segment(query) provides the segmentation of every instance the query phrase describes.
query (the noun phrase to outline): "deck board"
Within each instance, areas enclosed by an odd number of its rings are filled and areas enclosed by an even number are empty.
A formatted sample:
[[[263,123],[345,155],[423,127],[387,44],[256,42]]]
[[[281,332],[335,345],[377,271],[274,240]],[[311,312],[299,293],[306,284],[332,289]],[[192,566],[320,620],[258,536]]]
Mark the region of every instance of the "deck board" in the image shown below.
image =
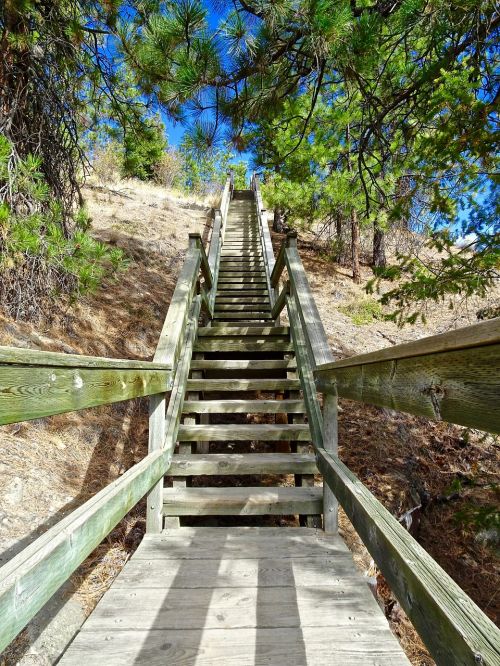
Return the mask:
[[[63,666],[132,665],[209,665],[318,665],[403,666],[409,663],[392,633],[364,578],[356,571],[350,554],[340,537],[305,528],[245,528],[202,527],[166,530],[162,535],[148,535],[95,609],[59,663]]]

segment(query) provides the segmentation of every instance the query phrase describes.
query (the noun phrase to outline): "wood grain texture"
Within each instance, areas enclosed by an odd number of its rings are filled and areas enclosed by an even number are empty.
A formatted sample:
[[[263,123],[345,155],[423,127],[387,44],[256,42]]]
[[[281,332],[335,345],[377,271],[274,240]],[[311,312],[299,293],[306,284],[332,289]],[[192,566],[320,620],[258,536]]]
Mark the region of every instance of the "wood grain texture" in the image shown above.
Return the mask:
[[[374,352],[358,355],[322,366],[320,370],[325,371],[330,369],[353,366],[392,360],[460,350],[496,344],[500,344],[500,317],[494,319],[433,336],[426,337],[415,341],[381,349]]]
[[[286,528],[182,528],[145,539],[104,597],[60,662],[64,666],[113,664],[209,664],[254,665],[347,666],[409,666],[407,661],[363,579],[355,570],[350,553],[339,538],[328,538],[312,529]]]
[[[307,441],[310,439],[309,428],[307,424],[282,425],[270,424],[225,424],[221,425],[181,425],[178,432],[179,441],[261,441],[294,440]]]
[[[296,239],[288,238],[289,246],[285,253],[285,260],[292,291],[296,299],[298,307],[298,312],[304,331],[306,341],[311,358],[315,367],[333,360],[333,355],[327,340],[323,325],[308,282],[296,245]]]
[[[279,391],[296,389],[300,389],[299,381],[294,379],[196,379],[189,379],[187,385],[187,390],[206,391]]]
[[[210,337],[229,336],[227,335],[242,337],[253,336],[287,336],[290,330],[288,326],[246,327],[239,327],[235,326],[229,330],[227,329],[221,329],[214,327],[200,327],[198,331],[198,337]]]
[[[172,372],[167,371],[147,370],[56,367],[0,365],[0,424],[13,423],[71,411],[78,410],[164,392],[170,389]]]
[[[278,487],[274,488],[258,487],[242,487],[208,488],[164,488],[164,515],[278,515],[311,514],[320,513],[322,509],[322,488],[312,488]]]
[[[9,365],[55,367],[71,368],[75,369],[84,368],[130,370],[147,370],[168,371],[172,369],[171,365],[163,363],[123,359],[117,359],[44,351],[4,346],[0,346],[0,367]]]
[[[211,339],[201,338],[196,341],[195,351],[233,352],[280,352],[293,351],[293,346],[291,342],[274,338],[256,338],[252,340],[224,338]]]
[[[500,344],[491,344],[480,347],[474,347],[373,363],[365,365],[323,369],[316,373],[316,384],[320,390],[331,391],[335,386],[339,396],[394,409],[500,434]]]
[[[300,454],[269,453],[261,454],[257,453],[241,454],[230,453],[224,454],[216,454],[212,453],[208,455],[191,455],[187,456],[177,455],[173,456],[169,474],[185,476],[198,475],[234,475],[241,474],[245,475],[254,474],[258,475],[265,474],[314,474],[318,472],[314,455],[304,453]]]
[[[230,413],[293,413],[302,413],[305,408],[304,402],[300,400],[247,400],[229,399],[231,400],[191,400],[185,401],[183,408],[184,413],[215,413],[219,414]]]

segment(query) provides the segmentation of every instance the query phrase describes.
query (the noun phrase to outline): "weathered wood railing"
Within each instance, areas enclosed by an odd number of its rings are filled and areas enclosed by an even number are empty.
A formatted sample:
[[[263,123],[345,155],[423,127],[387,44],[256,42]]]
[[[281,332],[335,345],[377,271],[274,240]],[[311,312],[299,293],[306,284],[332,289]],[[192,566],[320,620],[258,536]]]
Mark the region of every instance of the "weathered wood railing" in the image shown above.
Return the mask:
[[[337,525],[335,500],[339,502],[439,666],[483,664],[491,666],[500,664],[500,631],[349,469],[342,463],[337,454],[337,396],[343,397],[500,433],[500,320],[494,320],[445,334],[371,353],[333,362],[328,344],[297,249],[295,236],[291,233],[281,247],[271,278],[272,287],[278,286],[281,275],[286,266],[288,281],[276,302],[277,309],[286,305],[298,361],[298,368],[319,469],[324,479],[324,527],[333,532]],[[324,392],[322,416],[316,389]]]
[[[264,263],[268,288],[270,297],[271,305],[274,307],[276,299],[275,289],[271,284],[270,277],[274,269],[275,263],[275,259],[271,239],[268,222],[266,209],[264,208],[257,174],[252,174],[251,186],[254,193],[257,212],[259,233],[263,252]]]
[[[142,396],[150,396],[150,424],[149,451],[146,457],[34,541],[0,569],[0,652],[9,644],[83,561],[111,531],[122,518],[147,494],[147,530],[158,531],[161,527],[161,502],[158,496],[163,478],[169,467],[178,432],[187,380],[200,312],[204,306],[211,315],[215,286],[214,271],[218,267],[221,239],[221,225],[227,214],[230,184],[229,177],[222,198],[220,224],[215,219],[209,254],[207,258],[199,234],[190,234],[188,251],[169,308],[152,362],[88,357],[5,347],[0,347],[0,424],[7,424],[120,401]]]

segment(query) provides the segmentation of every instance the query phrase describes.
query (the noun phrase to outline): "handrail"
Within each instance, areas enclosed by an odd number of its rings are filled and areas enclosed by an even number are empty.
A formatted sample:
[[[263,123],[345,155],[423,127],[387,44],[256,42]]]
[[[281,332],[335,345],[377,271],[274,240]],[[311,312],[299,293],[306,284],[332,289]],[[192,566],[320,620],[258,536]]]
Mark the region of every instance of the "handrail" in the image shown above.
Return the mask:
[[[263,205],[262,196],[260,190],[258,175],[254,173],[251,180],[251,187],[254,192],[257,212],[259,234],[261,241],[268,291],[272,308],[276,300],[275,286],[271,282],[271,275],[273,272],[275,264],[274,254],[272,244],[267,217],[267,213]]]
[[[462,329],[368,354],[318,366],[315,375],[318,389],[324,392],[336,391],[339,396],[431,418],[500,434],[500,318]]]
[[[160,336],[153,362],[103,358],[0,347],[0,423],[9,423],[145,395],[150,395],[150,425],[149,452],[147,456],[77,509],[64,518],[0,568],[0,652],[9,644],[83,561],[137,502],[147,493],[147,529],[152,532],[161,530],[162,494],[163,478],[169,467],[177,437],[202,302],[209,303],[215,289],[221,242],[219,226],[213,251],[206,256],[199,233],[190,235],[187,253]],[[229,178],[226,187],[225,216],[231,189]],[[167,406],[167,393],[170,389],[170,398]],[[200,284],[200,271],[204,281]]]
[[[286,265],[293,293],[286,297],[291,333],[297,358],[297,366],[318,467],[324,478],[324,515],[325,529],[332,532],[335,528],[333,497],[338,500],[438,665],[461,664],[499,664],[500,632],[491,621],[340,460],[337,454],[337,394],[359,400],[376,394],[381,401],[396,376],[400,390],[414,393],[429,392],[429,384],[422,383],[417,367],[432,368],[437,387],[441,386],[445,397],[440,400],[440,418],[451,415],[451,408],[444,403],[452,397],[457,406],[462,398],[462,409],[471,414],[467,401],[474,395],[474,409],[480,413],[481,423],[498,424],[500,349],[498,338],[500,321],[490,322],[440,336],[337,362],[317,362],[326,355],[326,338],[293,237],[283,243],[272,279],[275,285]],[[451,363],[454,384],[442,382],[436,367],[443,373],[446,359]],[[322,420],[316,389],[325,390]],[[406,373],[411,363],[415,373],[409,379]],[[409,410],[408,396],[404,411],[416,412],[413,404]],[[461,415],[454,411],[454,422],[460,422]],[[393,400],[389,406],[402,408],[402,401],[396,405]],[[488,417],[490,410],[498,415]],[[426,370],[428,381],[432,372]]]
[[[172,373],[170,364],[116,359],[111,359],[7,347],[0,347],[0,425],[29,420],[155,394],[169,389]]]

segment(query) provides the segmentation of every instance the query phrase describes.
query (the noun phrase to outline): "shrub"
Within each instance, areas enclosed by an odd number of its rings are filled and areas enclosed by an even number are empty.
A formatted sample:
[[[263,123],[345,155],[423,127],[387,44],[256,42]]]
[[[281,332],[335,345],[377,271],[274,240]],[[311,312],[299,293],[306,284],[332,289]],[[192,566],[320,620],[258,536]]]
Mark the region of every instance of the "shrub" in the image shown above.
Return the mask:
[[[169,189],[179,185],[183,168],[182,159],[178,151],[170,147],[167,151],[162,154],[159,160],[154,167],[154,180],[159,184]]]
[[[92,238],[88,233],[90,221],[85,210],[81,209],[69,220],[64,214],[64,208],[58,200],[50,200],[47,187],[40,170],[40,161],[29,155],[25,160],[19,162],[16,173],[11,177],[11,186],[19,198],[30,194],[30,201],[37,203],[25,215],[12,213],[6,202],[0,203],[0,302],[8,313],[15,318],[35,320],[48,313],[54,298],[65,295],[72,302],[83,294],[96,289],[104,277],[112,272],[125,267],[126,263],[121,250],[108,247]],[[2,149],[4,142],[0,141],[0,183],[6,167],[4,162],[6,151]]]
[[[118,141],[112,140],[103,145],[95,147],[93,153],[92,166],[97,177],[101,183],[116,183],[121,177],[123,170],[124,150]]]
[[[138,178],[142,180],[149,180],[154,177],[156,166],[160,161],[167,148],[167,143],[163,125],[157,121],[153,120],[147,120],[140,125],[140,127],[126,133],[124,139],[124,156],[123,165],[124,175]]]
[[[351,318],[354,324],[359,325],[366,325],[371,323],[376,320],[382,320],[386,318],[382,311],[382,308],[379,302],[375,300],[365,298],[340,307],[339,310],[344,314]]]

